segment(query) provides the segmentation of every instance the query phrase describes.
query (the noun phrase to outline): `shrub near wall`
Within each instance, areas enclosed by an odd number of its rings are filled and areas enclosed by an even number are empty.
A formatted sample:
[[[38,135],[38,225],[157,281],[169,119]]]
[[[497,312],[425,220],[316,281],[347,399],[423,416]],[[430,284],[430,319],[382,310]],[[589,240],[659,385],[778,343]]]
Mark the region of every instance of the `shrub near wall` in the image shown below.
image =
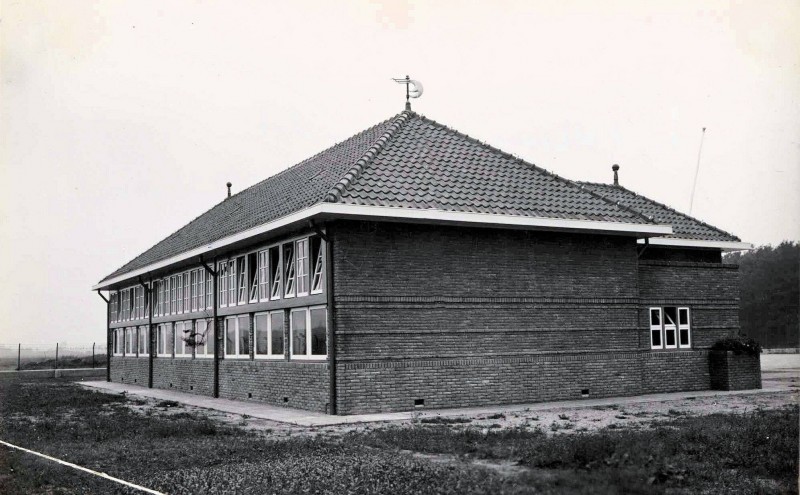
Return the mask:
[[[709,363],[712,389],[721,390],[738,390],[761,389],[760,345],[751,339],[731,338],[720,341],[713,345],[709,357]]]

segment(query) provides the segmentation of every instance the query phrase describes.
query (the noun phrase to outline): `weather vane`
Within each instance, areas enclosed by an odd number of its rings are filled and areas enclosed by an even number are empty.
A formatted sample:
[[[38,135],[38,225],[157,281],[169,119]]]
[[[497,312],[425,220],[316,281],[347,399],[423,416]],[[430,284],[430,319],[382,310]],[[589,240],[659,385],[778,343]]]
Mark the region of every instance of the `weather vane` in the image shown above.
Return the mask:
[[[419,81],[415,80],[411,80],[407,74],[405,78],[392,78],[395,82],[406,85],[406,104],[405,106],[406,110],[411,110],[410,98],[419,98],[423,93],[423,86]]]

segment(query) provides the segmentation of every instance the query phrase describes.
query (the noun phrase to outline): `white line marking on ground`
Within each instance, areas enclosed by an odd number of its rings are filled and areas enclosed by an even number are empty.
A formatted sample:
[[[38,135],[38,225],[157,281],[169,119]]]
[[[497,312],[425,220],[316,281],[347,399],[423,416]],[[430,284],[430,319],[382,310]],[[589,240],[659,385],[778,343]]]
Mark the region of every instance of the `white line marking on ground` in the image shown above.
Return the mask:
[[[32,454],[58,463],[64,465],[86,472],[109,480],[144,492],[156,495],[165,495],[164,493],[153,490],[113,477],[107,474],[94,471],[87,468],[49,456],[38,452],[14,445],[4,441],[0,440],[0,444]]]

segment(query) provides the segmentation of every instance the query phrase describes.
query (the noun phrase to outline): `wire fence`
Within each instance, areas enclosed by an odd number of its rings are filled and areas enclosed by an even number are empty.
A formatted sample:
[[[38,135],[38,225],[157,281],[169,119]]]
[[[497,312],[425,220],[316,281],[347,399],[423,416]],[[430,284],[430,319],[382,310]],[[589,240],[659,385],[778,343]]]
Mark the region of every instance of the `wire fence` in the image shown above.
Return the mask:
[[[74,344],[55,343],[51,344],[20,344],[0,344],[0,371],[46,369],[81,368],[104,368],[107,364],[106,343]]]

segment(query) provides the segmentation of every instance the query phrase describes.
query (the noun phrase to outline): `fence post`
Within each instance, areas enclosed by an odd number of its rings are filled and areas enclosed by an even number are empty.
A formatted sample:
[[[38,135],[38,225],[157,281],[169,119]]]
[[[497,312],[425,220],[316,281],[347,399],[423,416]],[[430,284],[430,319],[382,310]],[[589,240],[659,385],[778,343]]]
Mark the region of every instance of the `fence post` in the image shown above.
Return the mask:
[[[92,362],[92,367],[94,370],[95,366],[95,347],[96,343],[93,342]]]
[[[59,345],[57,342],[56,346],[55,363],[55,369],[58,369],[58,361],[59,349]]]
[[[21,371],[21,343],[19,343],[18,346],[18,362],[17,371]]]

